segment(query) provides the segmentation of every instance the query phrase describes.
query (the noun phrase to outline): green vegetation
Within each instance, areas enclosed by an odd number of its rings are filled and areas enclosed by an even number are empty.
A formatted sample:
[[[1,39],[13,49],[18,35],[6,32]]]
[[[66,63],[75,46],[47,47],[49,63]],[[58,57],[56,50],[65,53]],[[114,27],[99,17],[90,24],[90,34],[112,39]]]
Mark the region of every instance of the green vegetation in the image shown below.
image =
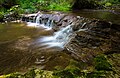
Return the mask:
[[[30,0],[32,1],[28,0],[21,0],[20,3],[22,9],[25,9],[25,11],[32,12],[34,12],[40,10],[57,10],[66,11],[71,10],[69,9],[73,6],[72,5],[71,3],[74,1],[72,0],[56,0],[58,1],[54,0]],[[25,4],[28,3],[30,4]]]
[[[41,10],[46,10],[44,11],[48,10],[52,10],[63,11],[67,11],[71,10],[71,8],[74,2],[74,0],[56,0],[58,1],[54,0],[1,0],[0,3],[0,21],[2,21],[4,16],[6,15],[13,14],[15,15],[23,13],[32,13],[37,12]]]
[[[90,66],[86,64],[84,63],[84,67],[85,66],[87,65],[88,68],[90,68],[90,69],[86,69],[80,68],[83,63],[75,61],[76,60],[71,60],[69,65],[64,69],[60,69],[59,67],[56,67],[56,70],[52,71],[48,71],[44,70],[34,69],[34,68],[29,71],[28,72],[24,74],[14,73],[8,75],[4,75],[0,77],[1,78],[1,77],[6,78],[106,78],[110,76],[112,77],[113,76],[116,78],[119,76],[117,75],[114,76],[115,72],[116,71],[111,70],[112,68],[110,67],[112,67],[108,61],[107,60],[105,56],[106,55],[100,55],[94,58],[94,60],[95,64],[94,62],[95,67]]]
[[[112,70],[112,68],[110,67],[112,67],[109,63],[105,57],[106,56],[100,55],[102,56],[97,56],[95,59],[95,69],[100,70]]]
[[[1,9],[5,8],[6,9],[10,9],[7,7],[11,7],[10,8],[15,5],[20,5],[21,10],[25,10],[23,11],[27,12],[25,11],[30,12],[34,12],[38,10],[57,10],[66,11],[70,10],[75,2],[75,0],[1,0],[0,3],[1,6],[0,7]],[[111,4],[119,4],[120,2],[119,0],[99,0],[101,1],[93,0],[83,0],[85,1],[80,0],[76,0],[76,3],[80,3],[79,7],[80,6],[82,7],[80,8],[87,6],[88,4],[88,8],[92,7],[90,8],[92,8],[93,4],[95,7],[97,4],[97,3],[101,5],[107,6],[111,6]],[[81,6],[82,5],[85,4],[87,5]]]
[[[98,3],[101,5],[105,6],[103,7],[107,7],[116,6],[118,4],[120,4],[120,0],[100,0]]]
[[[4,12],[0,12],[0,21],[2,21],[4,17]]]
[[[119,4],[120,2],[120,0],[98,0],[100,1],[96,0],[0,0],[0,20],[1,22],[5,14],[6,15],[11,14],[11,10],[14,13],[19,13],[17,14],[26,13],[32,13],[37,12],[41,10],[46,10],[44,11],[49,10],[64,11],[69,11],[73,9],[90,9],[97,8],[106,7],[117,6],[113,4]]]
[[[55,10],[66,11],[71,10],[72,6],[73,8],[74,2],[75,4],[75,5],[80,7],[81,9],[84,8],[90,8],[99,7],[98,4],[103,5],[107,7],[112,5],[113,4],[119,4],[120,2],[120,0],[98,0],[100,1],[96,0],[83,0],[85,1],[81,0],[1,0],[0,3],[0,11],[7,11],[4,9],[8,9],[7,10],[11,8],[11,7],[15,5],[19,5],[20,6],[19,8],[20,10],[18,11],[27,12],[35,12],[39,10]],[[77,2],[79,5],[76,5]]]
[[[108,58],[104,55],[97,55],[93,60],[93,66],[90,66],[87,64],[79,61],[71,60],[69,65],[64,69],[62,69],[59,67],[54,68],[57,70],[50,71],[34,69],[34,68],[29,71],[28,72],[24,74],[14,73],[6,75],[0,76],[0,78],[104,78],[102,77],[106,78],[109,74],[116,74],[116,72],[113,68],[112,66],[107,59]],[[106,7],[111,7],[115,4],[119,4],[120,2],[120,0],[98,0],[100,1],[94,0],[60,0],[0,0],[0,21],[2,21],[5,15],[10,14],[16,15],[13,17],[17,17],[18,14],[25,13],[31,13],[36,12],[40,10],[51,10],[64,11],[68,11],[72,10],[72,8],[75,4],[73,3],[78,3],[83,5],[76,5],[81,7],[79,9],[88,8],[92,9],[93,8],[99,7],[99,5]],[[21,30],[22,32],[22,33],[18,35],[24,34],[24,32],[27,33],[26,29],[21,28],[23,27],[18,27],[15,31]],[[13,33],[5,32],[1,34],[4,35],[6,33],[12,34],[12,35],[16,37],[19,36],[15,33]],[[32,31],[34,29],[27,29],[28,31]],[[2,25],[0,29],[2,29],[3,26]],[[12,39],[12,36],[10,35],[11,36],[10,38]],[[13,30],[10,32],[14,32]],[[4,37],[1,38],[1,39],[2,40]],[[82,68],[87,67],[84,69]],[[28,34],[30,35],[29,32]]]

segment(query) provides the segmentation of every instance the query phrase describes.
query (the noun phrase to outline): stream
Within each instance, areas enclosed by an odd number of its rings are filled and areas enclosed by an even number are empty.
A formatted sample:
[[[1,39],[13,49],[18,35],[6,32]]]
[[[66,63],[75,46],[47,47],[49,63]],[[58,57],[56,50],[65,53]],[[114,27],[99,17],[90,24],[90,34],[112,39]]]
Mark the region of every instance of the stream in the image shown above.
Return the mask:
[[[109,29],[113,26],[113,31],[117,27],[119,27],[120,23],[120,14],[117,14],[106,11],[90,11],[86,10],[88,11],[83,11],[66,13],[62,13],[56,12],[57,13],[47,14],[38,13],[31,15],[27,15],[23,17],[21,22],[16,22],[0,23],[0,75],[3,74],[7,74],[13,72],[26,72],[29,68],[33,68],[33,67],[46,70],[54,70],[56,66],[60,66],[63,69],[68,65],[71,59],[75,59],[80,60],[84,62],[91,62],[91,58],[96,55],[98,51],[102,53],[106,52],[109,50],[115,51],[119,51],[120,45],[119,47],[118,45],[116,50],[116,44],[112,44],[115,45],[115,47],[111,49],[110,46],[111,46],[110,37],[117,43],[118,40],[119,42],[119,38],[115,38],[118,37],[113,33],[120,33],[119,30],[111,32],[114,34],[110,34],[111,30]],[[100,21],[95,19],[105,20],[104,21]],[[113,24],[109,23],[110,20]],[[117,26],[115,27],[113,25]]]

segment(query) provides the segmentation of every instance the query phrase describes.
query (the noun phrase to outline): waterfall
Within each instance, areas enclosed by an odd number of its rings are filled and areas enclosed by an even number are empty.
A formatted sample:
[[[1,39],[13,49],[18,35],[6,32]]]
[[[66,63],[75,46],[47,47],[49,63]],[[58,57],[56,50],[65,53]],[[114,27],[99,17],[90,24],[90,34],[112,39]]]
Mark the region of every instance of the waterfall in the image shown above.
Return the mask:
[[[36,20],[36,24],[39,24],[37,25],[41,24],[42,19],[41,18],[42,14],[39,14],[36,18],[35,22]]]
[[[72,35],[72,31],[73,33],[72,28],[71,26],[73,25],[69,25],[67,26],[64,28],[63,28],[57,32],[56,32],[54,36],[57,42],[61,42],[61,43],[65,44],[66,41],[68,41],[70,35]]]
[[[57,49],[59,51],[63,50],[67,43],[70,42],[71,39],[75,37],[76,33],[75,35],[72,28],[73,28],[73,23],[69,25],[63,28],[63,27],[57,31],[52,34],[53,35],[47,36],[41,36],[34,41],[32,45],[34,46],[33,49],[37,49],[36,48],[40,50],[47,49],[47,52],[49,48],[50,50],[53,49]],[[52,17],[43,16],[43,14],[37,14],[35,20],[34,18],[35,22],[29,23],[29,27],[31,25],[35,27],[40,27],[45,28],[40,31],[40,32],[45,31],[46,33],[46,29],[48,29],[52,30],[52,29],[54,25],[54,21]],[[83,30],[85,29],[81,30],[79,31],[85,31]]]
[[[36,40],[37,47],[39,47],[39,49],[46,49],[55,48],[59,48],[59,51],[64,49],[65,46],[74,36],[72,28],[72,25],[69,25],[64,28],[61,28],[59,31],[55,32],[52,36],[48,36],[40,37],[40,38]]]
[[[53,22],[54,24],[53,20],[48,19],[47,23],[46,24],[47,27],[52,28],[53,26]]]
[[[47,29],[52,29],[54,21],[53,20],[48,18],[49,19],[45,18],[42,18],[42,15],[44,14],[36,14],[36,16],[32,19],[34,20],[29,20],[29,22],[27,22],[27,26],[37,27],[41,27]],[[46,19],[47,19],[47,20],[46,21]],[[33,22],[32,23],[32,21],[33,21]],[[35,21],[35,22],[34,23],[34,21]]]

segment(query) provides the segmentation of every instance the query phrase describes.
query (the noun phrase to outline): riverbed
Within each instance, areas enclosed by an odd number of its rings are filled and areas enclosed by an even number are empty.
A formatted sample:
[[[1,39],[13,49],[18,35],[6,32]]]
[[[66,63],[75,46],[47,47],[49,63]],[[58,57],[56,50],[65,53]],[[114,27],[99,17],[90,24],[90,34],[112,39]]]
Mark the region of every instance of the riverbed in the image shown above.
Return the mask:
[[[49,39],[52,37],[53,40],[54,36],[60,31],[52,29],[47,29],[41,26],[39,28],[33,25],[34,26],[27,26],[29,25],[25,22],[8,22],[6,23],[0,23],[0,74],[6,74],[14,72],[25,72],[31,68],[36,68],[48,70],[53,70],[56,68],[54,67],[60,66],[62,70],[63,69],[68,65],[71,59],[76,59],[76,56],[72,56],[69,50],[71,51],[73,47],[73,55],[75,51],[77,56],[78,55],[82,55],[82,54],[86,57],[80,58],[84,61],[90,61],[85,59],[91,58],[90,53],[91,55],[90,49],[95,52],[100,51],[99,46],[101,47],[101,45],[103,46],[102,49],[102,51],[107,51],[111,49],[110,44],[110,40],[109,35],[112,35],[108,33],[105,32],[109,32],[110,29],[108,25],[108,30],[103,32],[101,32],[102,30],[91,32],[94,34],[95,32],[95,36],[98,35],[99,35],[100,39],[91,39],[90,43],[89,41],[91,37],[92,38],[92,35],[88,35],[84,39],[84,35],[86,35],[86,30],[86,29],[76,31],[79,32],[76,34],[80,36],[78,37],[74,37],[82,44],[73,44],[77,40],[72,40],[72,38],[70,37],[65,37],[69,39],[67,40],[64,41],[69,41],[71,38],[73,46],[69,44],[67,48],[62,47],[58,45],[53,46],[49,48],[45,48],[49,46],[44,43],[47,43],[48,45],[48,41],[50,44],[57,43]],[[111,23],[105,23],[106,25],[112,23],[116,25],[116,24],[120,25],[120,15],[119,13],[117,14],[110,11],[98,11],[94,10],[90,11],[89,10],[85,10],[83,11],[71,12],[67,14],[80,16],[84,18],[95,19],[100,19]],[[80,50],[81,47],[84,52],[83,53],[79,53],[77,54]],[[114,34],[116,40],[118,41],[118,37],[115,35]],[[58,30],[65,32],[63,31],[64,29],[62,28]],[[64,33],[71,33],[71,31],[68,31]],[[86,52],[89,49],[90,54]],[[42,42],[40,41],[41,39],[46,42]],[[115,32],[119,35],[119,31]],[[77,36],[72,34],[72,37]],[[83,38],[83,41],[80,41],[81,38]],[[95,42],[96,40],[96,44],[93,43],[93,41]],[[80,47],[78,46],[77,48],[76,45],[80,45]],[[94,25],[94,23],[89,25]],[[116,50],[117,50],[119,48],[119,45],[118,47]],[[86,40],[87,38],[88,37],[88,40]],[[67,20],[63,21],[66,22],[66,21]],[[100,31],[100,33],[96,33],[99,32]],[[104,45],[101,44],[105,43],[104,44]],[[85,22],[83,25],[84,26]],[[47,39],[46,41],[44,40]],[[43,44],[42,46],[40,45]],[[87,45],[86,43],[87,41]]]

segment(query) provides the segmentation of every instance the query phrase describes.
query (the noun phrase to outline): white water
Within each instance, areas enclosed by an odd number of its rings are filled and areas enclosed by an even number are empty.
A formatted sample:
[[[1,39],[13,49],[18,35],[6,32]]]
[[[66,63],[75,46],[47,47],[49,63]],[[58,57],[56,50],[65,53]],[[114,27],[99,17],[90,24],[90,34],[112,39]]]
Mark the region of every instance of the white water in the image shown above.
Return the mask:
[[[59,48],[59,50],[63,50],[65,45],[70,41],[73,36],[73,33],[71,25],[69,25],[66,27],[61,29],[57,32],[56,32],[51,36],[46,36],[40,37],[40,38],[36,40],[37,45],[38,43],[37,47],[41,48],[39,49],[44,49],[55,48]]]
[[[37,27],[37,28],[41,27],[47,29],[48,30],[52,29],[53,25],[53,20],[48,19],[47,21],[46,21],[41,18],[42,14],[40,14],[36,16],[36,19],[32,20],[36,22],[31,22],[31,19],[28,23],[27,21],[27,26],[33,27]],[[35,17],[34,16],[34,18],[35,18]]]
[[[37,39],[36,39],[35,43],[33,43],[36,49],[37,48],[41,50],[46,49],[47,49],[47,51],[52,48],[53,50],[53,48],[59,50],[63,50],[65,46],[75,35],[73,34],[72,25],[69,25],[64,28],[62,28],[58,31],[53,33],[53,35],[49,36],[43,36]],[[36,22],[34,23],[28,22],[28,24],[29,26],[40,27],[44,28],[48,30],[48,29],[51,30],[53,26],[53,20],[48,20],[50,19],[46,20],[45,20],[41,18],[42,14],[39,14],[36,18]],[[45,29],[44,31],[46,31]]]

